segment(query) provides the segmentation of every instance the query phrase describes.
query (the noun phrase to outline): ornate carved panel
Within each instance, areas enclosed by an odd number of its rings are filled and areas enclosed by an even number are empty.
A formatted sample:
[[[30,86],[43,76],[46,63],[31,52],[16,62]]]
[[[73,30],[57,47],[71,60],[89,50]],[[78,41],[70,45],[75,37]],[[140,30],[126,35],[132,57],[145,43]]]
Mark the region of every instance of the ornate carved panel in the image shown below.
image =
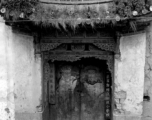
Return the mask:
[[[48,89],[48,85],[50,78],[50,67],[48,62],[46,61],[45,60],[43,67],[43,73],[44,77],[43,86],[43,90],[44,93],[43,96],[44,94],[43,98],[45,106],[47,103],[48,105],[48,92],[49,94]]]
[[[59,52],[51,52],[44,54],[44,59],[50,60],[53,61],[68,61],[73,62],[81,59],[82,58],[88,58],[92,57],[103,60],[108,60],[110,59],[111,61],[112,57],[112,54],[111,54],[104,52],[95,52],[97,51],[85,52],[80,51],[74,52],[75,51],[71,52],[57,51]]]
[[[104,103],[105,107],[105,118],[106,120],[110,120],[112,116],[112,113],[111,108],[112,110],[111,102],[112,98],[111,93],[112,92],[111,88],[112,82],[111,84],[112,80],[111,81],[112,77],[111,79],[111,73],[107,70],[106,76],[105,87],[105,105]]]
[[[41,51],[47,51],[52,50],[58,47],[59,45],[64,44],[71,44],[73,48],[74,49],[81,46],[80,44],[90,44],[94,45],[100,49],[100,50],[104,50],[114,52],[115,50],[116,43],[113,37],[107,36],[103,36],[101,37],[99,33],[99,35],[97,34],[96,36],[90,37],[82,36],[84,37],[76,37],[70,36],[68,37],[64,36],[66,37],[61,37],[53,38],[43,37],[42,40],[43,41],[40,45],[41,47]],[[79,46],[77,45],[78,43],[79,45]]]
[[[58,47],[61,43],[42,43],[41,46],[41,51],[48,51]]]
[[[54,63],[50,63],[49,66],[50,64],[50,75],[49,88],[49,101],[51,104],[55,104],[55,100],[56,102],[55,97],[55,68]]]
[[[112,43],[93,43],[93,44],[102,50],[111,51],[115,51],[115,44],[111,42]]]
[[[45,97],[44,95],[44,101],[45,103],[48,102],[47,100],[49,100],[50,103],[53,104],[55,103],[55,97],[52,96],[55,96],[55,68],[53,63],[50,63],[46,60],[45,59],[44,66],[44,88],[43,86],[44,90],[45,95],[44,93]],[[48,97],[49,95],[49,99]]]
[[[65,44],[57,43],[59,44],[54,43],[50,43],[55,45],[50,45],[51,47],[46,47],[47,52],[44,53],[44,59],[46,60],[57,61],[68,61],[72,62],[80,60],[82,58],[89,58],[93,57],[102,60],[107,60],[107,64],[110,72],[113,72],[113,52],[110,51],[114,51],[115,47],[114,43],[109,44],[107,43],[99,43],[87,44],[82,43],[82,44],[75,44],[70,43],[67,44],[63,43]],[[68,49],[68,47],[70,44],[70,49]],[[86,45],[88,45],[87,50],[86,49]],[[43,46],[44,48],[44,43]],[[47,44],[46,42],[45,44]],[[96,46],[93,46],[94,45]]]

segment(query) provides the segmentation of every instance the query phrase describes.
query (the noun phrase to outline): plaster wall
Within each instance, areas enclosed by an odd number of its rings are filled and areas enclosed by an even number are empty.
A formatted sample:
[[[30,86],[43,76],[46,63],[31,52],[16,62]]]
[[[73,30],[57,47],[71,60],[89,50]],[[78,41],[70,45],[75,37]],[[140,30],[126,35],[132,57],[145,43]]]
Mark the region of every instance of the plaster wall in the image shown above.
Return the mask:
[[[125,36],[121,37],[120,42],[120,58],[115,59],[115,91],[114,95],[115,97],[115,101],[114,120],[141,120],[142,111],[143,107],[142,103],[143,103],[144,80],[144,69],[145,65],[146,41],[146,35],[145,33],[141,33],[141,34]]]
[[[25,34],[19,33],[16,31],[12,30],[12,28],[5,25],[4,20],[3,23],[1,21],[0,26],[0,120],[41,120],[42,118],[43,107],[41,97],[42,99],[42,87],[41,83],[42,78],[41,65],[41,59],[40,55],[36,55],[34,54],[34,50],[33,37]]]
[[[34,55],[33,37],[31,36],[26,35],[14,32],[13,33],[12,37],[13,39],[12,45],[13,59],[13,77],[15,89],[14,91],[15,103],[16,120],[36,120],[34,119],[39,120],[41,119],[42,105],[42,99],[41,101],[42,94],[42,90],[41,79],[42,81],[41,74],[41,60],[40,55]],[[39,114],[40,111],[40,116]]]
[[[12,72],[12,56],[13,56],[11,52],[10,46],[11,42],[10,40],[11,34],[11,28],[5,25],[3,20],[4,19],[0,18],[0,51],[0,120],[15,120],[15,112],[14,95],[14,82],[11,77],[13,73]]]

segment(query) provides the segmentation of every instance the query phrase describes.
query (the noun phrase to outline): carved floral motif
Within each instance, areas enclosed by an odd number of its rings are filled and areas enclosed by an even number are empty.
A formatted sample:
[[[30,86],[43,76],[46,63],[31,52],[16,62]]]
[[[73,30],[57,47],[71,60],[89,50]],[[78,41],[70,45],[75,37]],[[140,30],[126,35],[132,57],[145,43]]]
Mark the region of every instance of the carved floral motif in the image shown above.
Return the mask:
[[[103,50],[110,51],[115,51],[115,44],[111,42],[112,43],[93,43],[94,45]]]
[[[60,43],[42,43],[41,46],[41,51],[48,51],[56,48],[60,45],[62,44]]]

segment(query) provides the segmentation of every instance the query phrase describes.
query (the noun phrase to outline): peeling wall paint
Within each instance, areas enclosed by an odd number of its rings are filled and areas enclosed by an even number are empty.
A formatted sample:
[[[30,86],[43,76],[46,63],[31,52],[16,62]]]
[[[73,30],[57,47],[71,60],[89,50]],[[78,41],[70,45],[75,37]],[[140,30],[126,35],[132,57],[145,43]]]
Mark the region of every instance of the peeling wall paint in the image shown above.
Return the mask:
[[[142,113],[143,92],[144,90],[144,77],[145,57],[146,41],[146,37],[145,33],[142,33],[140,34],[128,36],[123,36],[120,40],[120,52],[121,54],[120,59],[115,59],[115,107],[114,116],[118,116],[114,119],[118,120],[120,116],[124,116],[122,120],[126,120],[127,118],[131,120],[140,120]]]

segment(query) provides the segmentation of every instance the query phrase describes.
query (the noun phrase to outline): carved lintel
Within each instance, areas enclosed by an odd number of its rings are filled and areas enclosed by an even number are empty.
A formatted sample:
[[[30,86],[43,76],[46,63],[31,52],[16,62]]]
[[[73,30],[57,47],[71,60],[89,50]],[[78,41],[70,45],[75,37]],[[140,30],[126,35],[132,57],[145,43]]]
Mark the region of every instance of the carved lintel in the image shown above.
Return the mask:
[[[87,55],[68,55],[64,54],[62,55],[47,55],[43,56],[46,57],[43,59],[47,59],[53,61],[51,62],[58,61],[65,61],[69,62],[67,61],[72,62],[77,61],[81,59],[82,58],[92,58],[93,57],[100,60],[105,60],[110,61],[107,59],[111,59],[112,57],[112,55],[93,55],[95,54]]]
[[[42,38],[42,41],[45,43],[73,43],[71,44],[78,43],[105,43],[114,42],[114,38],[112,37],[105,37],[99,38],[101,37],[98,38],[97,36],[93,38],[91,37],[92,38],[88,37],[81,37],[83,38],[72,37],[68,38],[70,37],[62,38],[58,38],[60,37],[54,38]]]
[[[99,48],[99,49],[108,51],[115,52],[115,45],[116,47],[115,43],[91,43],[94,45]],[[56,48],[63,43],[41,43],[41,51],[48,51]],[[73,46],[75,46],[74,43]]]

